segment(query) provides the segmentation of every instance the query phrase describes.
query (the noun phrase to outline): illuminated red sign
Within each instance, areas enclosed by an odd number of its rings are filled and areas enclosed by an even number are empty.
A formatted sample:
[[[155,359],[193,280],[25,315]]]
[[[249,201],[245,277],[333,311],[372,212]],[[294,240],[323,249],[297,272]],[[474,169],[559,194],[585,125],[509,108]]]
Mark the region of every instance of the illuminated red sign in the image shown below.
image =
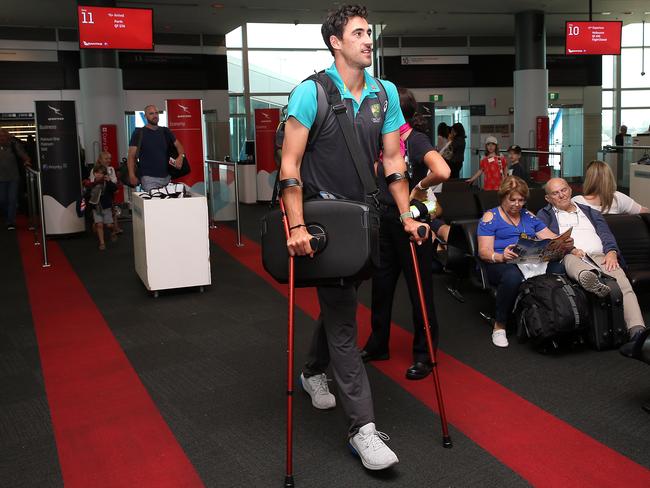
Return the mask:
[[[566,21],[565,55],[619,55],[621,51],[621,42],[622,22],[618,21],[608,21],[604,22],[588,21]]]
[[[153,50],[153,11],[149,9],[142,9],[84,6],[78,6],[79,44],[80,49],[114,49]]]

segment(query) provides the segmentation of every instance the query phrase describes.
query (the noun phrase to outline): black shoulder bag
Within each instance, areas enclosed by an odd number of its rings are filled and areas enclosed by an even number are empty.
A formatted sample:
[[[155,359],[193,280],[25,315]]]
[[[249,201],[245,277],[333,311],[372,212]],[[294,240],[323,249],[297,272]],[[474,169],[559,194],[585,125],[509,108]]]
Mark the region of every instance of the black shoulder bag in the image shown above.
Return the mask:
[[[191,172],[191,169],[188,160],[184,154],[181,168],[178,168],[172,165],[168,165],[168,172],[171,178],[171,180],[175,180],[184,176],[185,176]],[[163,129],[165,132],[165,137],[167,141],[168,151],[168,157],[175,159],[178,157],[178,151],[172,140],[172,135],[170,129],[164,127]]]
[[[317,251],[313,258],[303,257],[295,260],[295,286],[300,287],[338,284],[346,281],[358,281],[368,279],[379,262],[379,228],[380,220],[376,205],[377,185],[368,165],[363,163],[358,140],[347,114],[347,108],[341,99],[338,89],[327,75],[319,74],[314,79],[326,97],[331,110],[335,115],[366,195],[364,202],[331,198],[310,199],[303,202],[303,213],[308,232],[318,240]],[[276,208],[261,219],[262,258],[265,269],[279,283],[288,283],[288,254],[281,210]]]

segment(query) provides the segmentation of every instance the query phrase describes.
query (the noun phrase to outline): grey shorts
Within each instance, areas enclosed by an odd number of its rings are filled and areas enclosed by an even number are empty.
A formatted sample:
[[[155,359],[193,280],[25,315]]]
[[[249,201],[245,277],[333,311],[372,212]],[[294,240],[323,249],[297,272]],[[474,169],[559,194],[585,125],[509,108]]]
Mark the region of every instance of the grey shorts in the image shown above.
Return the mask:
[[[94,223],[113,224],[112,208],[103,209],[99,208],[95,208],[93,211],[93,215]]]

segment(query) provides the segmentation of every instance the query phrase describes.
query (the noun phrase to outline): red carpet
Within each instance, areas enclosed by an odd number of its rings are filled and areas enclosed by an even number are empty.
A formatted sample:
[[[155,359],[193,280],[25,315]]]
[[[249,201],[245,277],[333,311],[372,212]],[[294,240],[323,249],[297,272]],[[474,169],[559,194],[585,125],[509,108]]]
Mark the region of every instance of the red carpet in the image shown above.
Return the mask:
[[[459,430],[500,461],[535,486],[580,487],[650,487],[650,471],[550,414],[480,373],[439,350],[440,375],[448,420]],[[391,329],[391,360],[372,364],[379,370],[421,401],[431,409],[437,410],[431,379],[413,382],[404,379],[404,372],[411,362],[412,335],[398,326]],[[271,284],[275,289],[286,296],[288,287],[276,283],[262,268],[260,245],[244,238],[245,248],[235,247],[235,234],[229,227],[210,231],[211,239],[237,260]],[[315,319],[319,309],[314,289],[299,289],[296,293],[296,305]],[[370,310],[360,304],[358,313],[359,323],[359,337],[367,337],[370,332]],[[430,427],[432,444],[442,446],[439,420],[432,417]]]
[[[19,241],[47,395],[65,488],[138,487],[198,487],[203,485],[198,475],[166,424],[92,300],[57,244],[51,241],[47,244],[52,268],[41,268],[40,248],[34,248],[31,233],[19,230]]]

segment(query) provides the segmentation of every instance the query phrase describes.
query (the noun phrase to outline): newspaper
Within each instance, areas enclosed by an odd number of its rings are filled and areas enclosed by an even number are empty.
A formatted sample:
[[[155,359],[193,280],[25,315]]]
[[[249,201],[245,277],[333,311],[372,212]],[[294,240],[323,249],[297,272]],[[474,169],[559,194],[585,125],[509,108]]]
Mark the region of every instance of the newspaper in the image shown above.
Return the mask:
[[[555,239],[533,239],[521,236],[512,250],[519,256],[510,262],[515,264],[538,263],[559,260],[566,254],[567,249],[566,242],[570,239],[572,228],[570,228]]]

